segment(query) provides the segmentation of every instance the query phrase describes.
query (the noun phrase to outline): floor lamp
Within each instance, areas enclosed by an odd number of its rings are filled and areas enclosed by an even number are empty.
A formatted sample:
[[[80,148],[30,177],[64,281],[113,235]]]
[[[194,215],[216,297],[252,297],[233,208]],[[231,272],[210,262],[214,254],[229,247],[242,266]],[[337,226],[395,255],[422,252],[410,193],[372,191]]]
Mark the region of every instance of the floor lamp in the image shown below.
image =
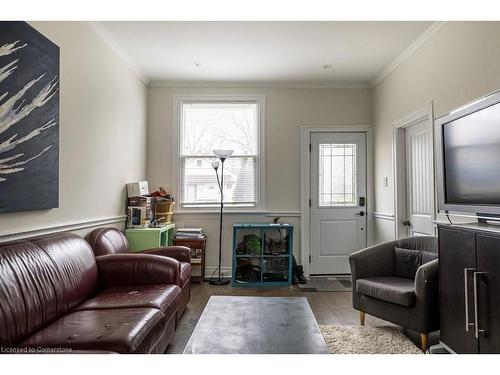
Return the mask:
[[[219,233],[219,251],[218,272],[218,276],[216,279],[210,278],[209,283],[212,285],[225,285],[229,283],[229,279],[223,279],[221,274],[222,252],[222,240],[223,218],[223,210],[224,198],[223,191],[224,187],[223,183],[224,173],[224,164],[225,160],[231,156],[234,150],[213,150],[214,154],[218,157],[221,163],[221,176],[219,181],[218,169],[219,167],[219,161],[215,161],[211,164],[215,171],[220,192],[221,199],[220,200],[220,210]]]

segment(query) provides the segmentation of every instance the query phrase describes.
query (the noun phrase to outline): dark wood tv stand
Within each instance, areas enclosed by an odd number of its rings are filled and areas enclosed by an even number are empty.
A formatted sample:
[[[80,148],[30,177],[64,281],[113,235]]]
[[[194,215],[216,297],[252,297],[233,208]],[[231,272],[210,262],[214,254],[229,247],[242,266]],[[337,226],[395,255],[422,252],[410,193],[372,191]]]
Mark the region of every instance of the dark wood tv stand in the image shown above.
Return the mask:
[[[440,289],[441,343],[450,351],[456,353],[500,353],[500,227],[482,223],[453,225],[449,224],[438,224],[439,238],[439,251],[440,273],[439,277]]]

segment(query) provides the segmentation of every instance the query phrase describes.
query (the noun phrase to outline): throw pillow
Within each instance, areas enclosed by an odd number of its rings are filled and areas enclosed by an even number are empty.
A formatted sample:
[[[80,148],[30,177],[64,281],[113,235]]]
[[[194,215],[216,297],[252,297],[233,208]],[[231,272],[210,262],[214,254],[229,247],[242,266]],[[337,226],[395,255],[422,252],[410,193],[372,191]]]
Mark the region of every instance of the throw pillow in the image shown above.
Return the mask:
[[[437,254],[418,250],[406,249],[395,247],[394,268],[395,276],[400,277],[411,279],[414,279],[418,268],[422,265],[431,261],[438,258]]]

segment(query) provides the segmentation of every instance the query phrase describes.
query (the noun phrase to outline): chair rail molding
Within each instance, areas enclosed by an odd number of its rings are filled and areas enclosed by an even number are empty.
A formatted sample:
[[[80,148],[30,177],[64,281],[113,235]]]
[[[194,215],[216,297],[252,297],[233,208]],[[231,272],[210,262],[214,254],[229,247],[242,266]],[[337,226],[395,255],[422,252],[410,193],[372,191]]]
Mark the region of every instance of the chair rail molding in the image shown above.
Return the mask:
[[[396,216],[392,213],[374,212],[373,212],[372,216],[376,219],[386,220],[390,221],[394,221],[395,217]]]
[[[125,222],[127,217],[126,215],[119,215],[117,216],[113,216],[102,218],[97,218],[67,223],[53,224],[53,225],[30,228],[26,228],[14,231],[0,232],[0,242],[4,242],[12,240],[16,240],[35,236],[52,234],[56,233],[79,230],[98,226]]]
[[[243,211],[224,211],[224,217],[228,218],[232,220],[247,220],[252,217],[261,219],[271,217],[300,217],[302,213],[299,211],[290,210],[254,211]],[[190,219],[208,219],[219,220],[219,212],[203,210],[191,211],[177,211],[173,214],[178,217],[187,217]]]

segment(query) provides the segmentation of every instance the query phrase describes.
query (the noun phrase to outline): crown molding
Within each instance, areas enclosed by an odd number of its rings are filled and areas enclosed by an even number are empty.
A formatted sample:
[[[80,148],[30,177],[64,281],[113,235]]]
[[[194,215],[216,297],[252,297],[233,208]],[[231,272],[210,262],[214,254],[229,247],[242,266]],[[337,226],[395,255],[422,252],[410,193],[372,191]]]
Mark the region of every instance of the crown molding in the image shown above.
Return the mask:
[[[96,21],[89,21],[90,26],[92,27],[101,38],[114,52],[133,73],[146,85],[150,84],[150,80],[147,76],[122,48],[102,26]]]
[[[152,80],[148,85],[152,87],[172,87],[223,88],[276,88],[299,89],[365,89],[371,86],[367,83],[347,83],[325,82],[292,81],[182,81]]]
[[[172,80],[151,80],[147,76],[103,27],[96,21],[89,21],[90,25],[105,42],[119,57],[125,64],[143,83],[152,87],[196,87],[200,88],[204,87],[209,88],[276,88],[299,89],[362,89],[371,88],[377,85],[385,79],[422,46],[448,22],[440,21],[435,22],[417,39],[369,82],[337,82],[295,81],[206,81]]]
[[[405,61],[421,47],[434,35],[443,28],[443,27],[447,22],[443,21],[439,21],[433,23],[428,29],[407,48],[395,59],[380,72],[374,77],[370,83],[370,87],[373,87],[377,85],[387,77],[401,65]]]

